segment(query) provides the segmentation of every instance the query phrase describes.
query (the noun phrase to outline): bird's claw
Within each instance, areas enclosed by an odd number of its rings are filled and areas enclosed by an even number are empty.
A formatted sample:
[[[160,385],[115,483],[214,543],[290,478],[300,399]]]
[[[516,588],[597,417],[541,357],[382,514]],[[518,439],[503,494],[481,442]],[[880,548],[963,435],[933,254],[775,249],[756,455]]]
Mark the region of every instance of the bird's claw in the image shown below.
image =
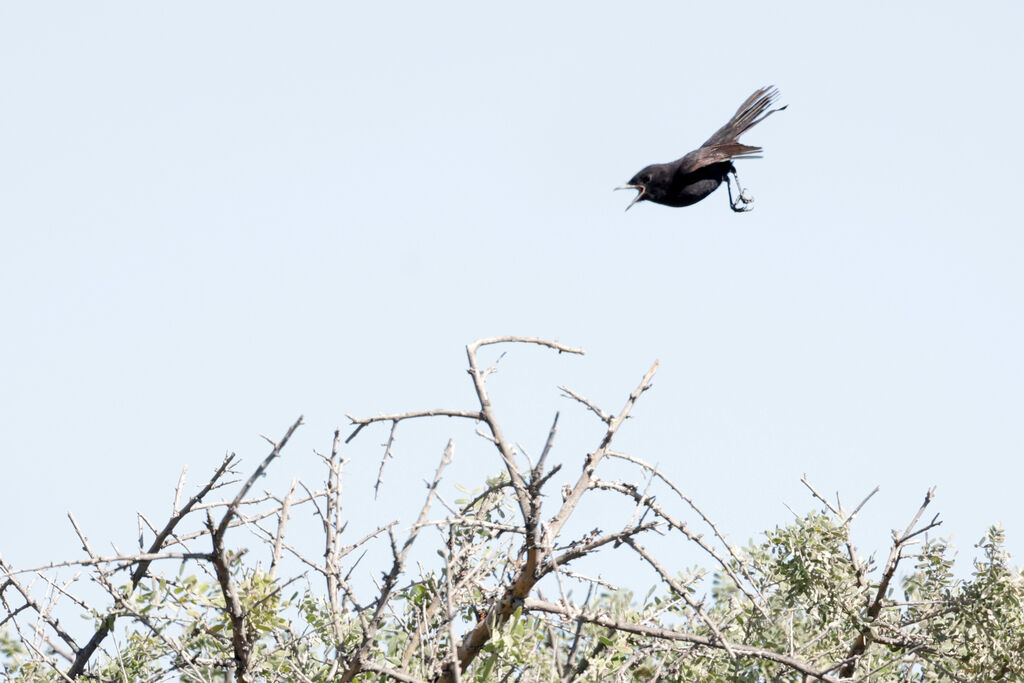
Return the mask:
[[[750,211],[755,207],[749,206],[754,202],[754,198],[751,196],[746,188],[742,188],[737,200],[731,204],[731,207],[734,212],[746,212]]]

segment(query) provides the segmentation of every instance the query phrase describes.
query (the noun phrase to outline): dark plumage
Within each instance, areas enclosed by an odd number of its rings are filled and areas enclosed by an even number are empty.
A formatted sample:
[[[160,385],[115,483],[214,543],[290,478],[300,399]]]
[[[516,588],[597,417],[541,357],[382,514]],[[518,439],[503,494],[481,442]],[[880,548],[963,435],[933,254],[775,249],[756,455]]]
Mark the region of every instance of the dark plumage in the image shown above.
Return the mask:
[[[733,117],[696,150],[673,162],[649,165],[633,176],[628,183],[615,189],[634,189],[639,192],[626,209],[641,201],[649,201],[674,207],[688,206],[703,199],[725,182],[729,191],[730,205],[735,212],[751,211],[752,197],[741,187],[732,160],[743,158],[759,158],[763,148],[738,143],[738,138],[773,113],[787,107],[769,109],[780,93],[774,86],[767,86],[756,91],[741,105]],[[739,195],[733,200],[729,174],[735,179]]]

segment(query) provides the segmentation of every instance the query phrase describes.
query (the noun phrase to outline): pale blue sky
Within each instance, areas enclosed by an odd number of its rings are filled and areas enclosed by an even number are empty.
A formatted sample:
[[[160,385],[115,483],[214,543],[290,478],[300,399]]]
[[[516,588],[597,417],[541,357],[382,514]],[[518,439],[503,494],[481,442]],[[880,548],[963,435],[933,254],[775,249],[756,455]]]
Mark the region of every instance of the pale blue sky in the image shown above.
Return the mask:
[[[939,486],[935,506],[965,556],[990,522],[1003,521],[1017,562],[1024,551],[1019,495],[1024,449],[1024,252],[1019,197],[1023,184],[1020,3],[797,3],[512,3],[32,3],[0,5],[0,316],[0,425],[3,441],[1,554],[21,567],[77,552],[64,512],[71,509],[95,541],[132,539],[135,509],[164,516],[181,466],[197,481],[232,449],[253,466],[265,451],[258,434],[279,435],[300,412],[308,422],[266,486],[318,475],[312,448],[326,449],[345,415],[441,406],[471,407],[463,345],[477,337],[506,334],[546,336],[587,349],[583,359],[512,348],[492,383],[512,437],[538,450],[554,409],[563,409],[562,457],[573,474],[598,426],[554,389],[563,382],[615,410],[656,357],[663,368],[622,435],[621,449],[661,464],[739,542],[814,505],[798,481],[804,471],[823,491],[841,491],[849,502],[882,485],[858,532],[865,549],[884,548],[890,527],[905,525],[929,485]],[[624,214],[629,196],[611,191],[647,163],[677,158],[707,138],[755,88],[771,82],[790,106],[743,138],[765,148],[765,159],[740,162],[740,176],[757,200],[752,214],[733,214],[723,191],[686,210],[643,204]],[[391,517],[396,499],[418,498],[449,433],[458,441],[453,481],[469,484],[500,465],[467,427],[445,422],[402,431],[383,507],[359,501],[353,514]],[[352,444],[349,489],[354,501],[372,484],[383,434],[378,429]]]

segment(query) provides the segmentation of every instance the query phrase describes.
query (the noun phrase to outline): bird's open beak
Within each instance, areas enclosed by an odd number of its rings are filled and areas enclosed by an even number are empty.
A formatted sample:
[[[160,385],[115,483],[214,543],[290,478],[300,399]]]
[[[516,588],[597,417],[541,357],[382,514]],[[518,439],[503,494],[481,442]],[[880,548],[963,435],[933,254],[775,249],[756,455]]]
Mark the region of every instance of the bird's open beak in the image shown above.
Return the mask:
[[[645,194],[645,187],[641,185],[628,184],[614,188],[614,190],[635,190],[639,193],[636,196],[625,209],[626,211],[643,198]]]

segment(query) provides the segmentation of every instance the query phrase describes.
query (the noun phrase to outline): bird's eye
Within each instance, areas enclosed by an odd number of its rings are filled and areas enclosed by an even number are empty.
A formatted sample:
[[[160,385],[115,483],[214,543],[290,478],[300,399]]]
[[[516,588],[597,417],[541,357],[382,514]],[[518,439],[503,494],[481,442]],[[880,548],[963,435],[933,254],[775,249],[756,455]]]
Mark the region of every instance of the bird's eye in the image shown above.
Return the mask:
[[[643,183],[648,183],[652,177],[648,174],[644,174],[640,176],[640,181]]]

